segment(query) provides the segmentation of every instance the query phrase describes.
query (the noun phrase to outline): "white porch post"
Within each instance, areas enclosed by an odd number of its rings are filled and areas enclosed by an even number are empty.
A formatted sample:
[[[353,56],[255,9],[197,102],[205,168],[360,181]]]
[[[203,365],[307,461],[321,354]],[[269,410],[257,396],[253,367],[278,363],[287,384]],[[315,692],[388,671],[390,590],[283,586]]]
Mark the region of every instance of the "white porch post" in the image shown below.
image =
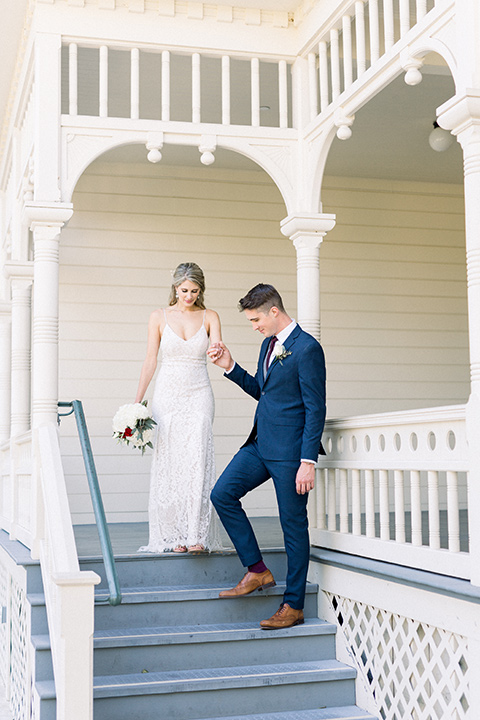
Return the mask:
[[[0,444],[8,440],[10,432],[10,403],[11,381],[11,308],[9,303],[0,303]]]
[[[469,523],[471,570],[471,580],[473,584],[480,585],[480,524],[479,520],[480,506],[480,202],[480,90],[470,90],[467,95],[453,98],[438,109],[438,121],[441,126],[450,130],[456,135],[462,147],[464,156],[464,178],[466,241],[470,354],[471,392],[467,405],[466,428],[469,450]]]
[[[34,238],[33,330],[32,397],[32,426],[36,427],[46,422],[56,422],[57,416],[58,388],[58,295],[59,269],[59,241],[62,227],[70,218],[73,212],[72,205],[33,205],[26,205],[25,210]]]
[[[22,264],[12,263],[6,263],[6,271],[10,278],[11,292],[11,425],[10,432],[12,438],[30,430],[31,396],[30,392],[31,384],[31,307],[33,272],[33,263]]]
[[[325,234],[335,226],[335,214],[303,214],[290,215],[281,222],[281,232],[292,240],[297,252],[297,319],[302,328],[320,340],[320,270],[319,250]]]

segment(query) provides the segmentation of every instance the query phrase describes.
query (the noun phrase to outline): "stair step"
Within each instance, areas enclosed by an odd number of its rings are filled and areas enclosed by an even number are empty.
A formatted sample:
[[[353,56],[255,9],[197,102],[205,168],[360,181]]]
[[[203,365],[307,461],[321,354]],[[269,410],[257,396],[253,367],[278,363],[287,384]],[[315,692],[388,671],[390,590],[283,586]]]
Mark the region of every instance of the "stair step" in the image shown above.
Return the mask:
[[[296,711],[290,711],[274,713],[265,713],[249,715],[221,717],[198,718],[197,720],[377,720],[377,718],[369,713],[354,706],[345,706],[341,707],[335,707]]]
[[[123,630],[97,631],[94,635],[95,675],[138,673],[145,669],[151,672],[180,669],[216,667],[221,662],[225,665],[265,665],[275,658],[277,662],[286,662],[324,660],[335,656],[335,625],[315,618],[307,618],[305,624],[272,632],[261,630],[258,622],[217,624],[151,628],[128,628]]]

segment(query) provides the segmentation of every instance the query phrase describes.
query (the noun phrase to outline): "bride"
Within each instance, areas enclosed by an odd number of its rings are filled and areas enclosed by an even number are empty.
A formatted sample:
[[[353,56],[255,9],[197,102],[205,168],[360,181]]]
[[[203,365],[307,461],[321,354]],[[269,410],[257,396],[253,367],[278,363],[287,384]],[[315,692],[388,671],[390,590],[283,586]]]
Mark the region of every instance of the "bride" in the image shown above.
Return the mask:
[[[219,547],[217,524],[212,522],[212,507],[209,497],[215,481],[215,464],[212,425],[214,413],[214,400],[206,364],[206,348],[222,340],[219,315],[204,305],[205,280],[201,268],[194,263],[182,263],[174,270],[169,306],[152,312],[149,320],[147,350],[141,373],[135,402],[141,402],[156,369],[158,352],[160,348],[162,360],[156,381],[152,403],[152,413],[157,425],[157,435],[151,467],[149,505],[149,544],[138,551],[145,552],[198,552]]]

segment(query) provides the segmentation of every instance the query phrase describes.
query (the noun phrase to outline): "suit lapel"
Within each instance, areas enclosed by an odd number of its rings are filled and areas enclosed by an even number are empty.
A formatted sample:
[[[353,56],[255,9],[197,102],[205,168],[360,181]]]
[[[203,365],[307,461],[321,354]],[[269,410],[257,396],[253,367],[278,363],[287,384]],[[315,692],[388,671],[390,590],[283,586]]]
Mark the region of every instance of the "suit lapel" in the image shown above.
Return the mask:
[[[294,329],[287,338],[283,345],[287,351],[291,349],[295,342],[298,337],[302,331],[299,325],[297,324]],[[269,377],[273,369],[278,365],[280,361],[276,360],[271,362],[266,375],[264,383],[265,384]],[[263,358],[265,358],[266,348],[264,353],[263,351]]]

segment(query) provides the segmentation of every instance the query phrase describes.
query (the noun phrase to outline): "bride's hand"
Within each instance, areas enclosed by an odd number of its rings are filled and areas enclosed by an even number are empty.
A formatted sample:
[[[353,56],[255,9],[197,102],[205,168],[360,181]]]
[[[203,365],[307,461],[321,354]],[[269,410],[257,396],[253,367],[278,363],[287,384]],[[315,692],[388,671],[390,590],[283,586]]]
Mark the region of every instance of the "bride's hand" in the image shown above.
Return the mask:
[[[213,363],[220,367],[224,369],[228,369],[232,367],[233,361],[230,353],[228,349],[222,342],[212,344],[208,350],[207,349],[207,354]]]
[[[207,353],[210,359],[214,362],[220,358],[223,354],[223,349],[219,343],[215,343],[211,345],[207,351]]]

